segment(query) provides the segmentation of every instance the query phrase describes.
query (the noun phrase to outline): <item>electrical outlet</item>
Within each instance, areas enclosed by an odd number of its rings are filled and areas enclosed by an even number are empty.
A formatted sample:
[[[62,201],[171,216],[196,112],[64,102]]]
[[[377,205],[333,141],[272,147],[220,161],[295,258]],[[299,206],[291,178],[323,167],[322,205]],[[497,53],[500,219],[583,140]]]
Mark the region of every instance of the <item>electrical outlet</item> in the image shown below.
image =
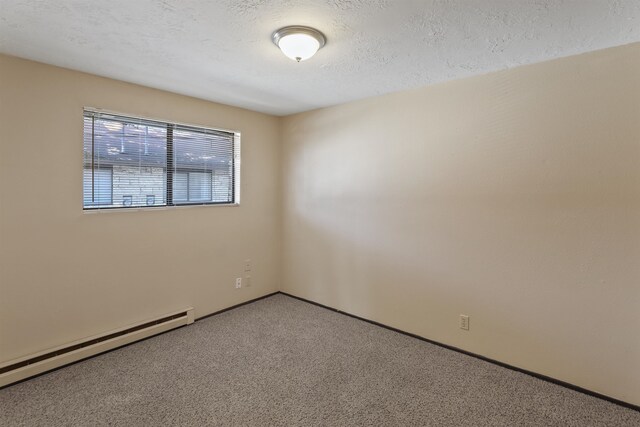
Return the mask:
[[[251,282],[251,277],[250,275],[246,275],[244,279],[245,287],[250,287],[252,283]]]
[[[470,316],[461,314],[460,317],[460,329],[467,330],[469,330],[469,317]]]
[[[235,288],[238,289],[242,287],[242,278],[236,278],[235,284]]]
[[[252,268],[251,259],[246,259],[244,262],[244,271],[246,272],[250,272]]]

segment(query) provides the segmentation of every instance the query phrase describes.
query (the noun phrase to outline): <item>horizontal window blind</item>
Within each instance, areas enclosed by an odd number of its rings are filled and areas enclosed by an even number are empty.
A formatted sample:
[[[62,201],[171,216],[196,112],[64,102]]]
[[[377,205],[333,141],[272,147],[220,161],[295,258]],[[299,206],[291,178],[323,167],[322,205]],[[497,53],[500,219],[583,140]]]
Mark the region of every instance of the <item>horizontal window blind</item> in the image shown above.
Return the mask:
[[[173,192],[181,197],[174,197],[174,204],[200,203],[204,201],[219,203],[233,203],[234,161],[234,140],[232,135],[224,132],[176,125],[173,131],[174,177],[180,177],[173,180]],[[185,183],[187,188],[183,188]]]
[[[238,204],[239,174],[239,134],[224,131],[94,111],[85,109],[84,114],[83,204],[85,209],[131,208],[196,204]]]

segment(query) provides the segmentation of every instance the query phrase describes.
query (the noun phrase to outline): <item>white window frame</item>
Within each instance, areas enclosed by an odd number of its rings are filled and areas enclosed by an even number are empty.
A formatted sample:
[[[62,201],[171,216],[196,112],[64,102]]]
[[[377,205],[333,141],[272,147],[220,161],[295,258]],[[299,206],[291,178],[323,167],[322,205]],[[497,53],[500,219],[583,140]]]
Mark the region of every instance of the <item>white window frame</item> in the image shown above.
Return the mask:
[[[165,209],[182,208],[198,206],[216,206],[221,207],[240,206],[241,156],[241,133],[236,130],[230,130],[218,128],[214,128],[200,125],[142,116],[118,112],[91,107],[83,107],[83,121],[86,113],[127,118],[136,120],[140,120],[154,122],[175,127],[183,127],[192,128],[196,130],[223,132],[233,134],[233,178],[232,202],[182,202],[168,204],[166,198],[164,204],[149,206],[140,206],[138,205],[129,207],[112,205],[108,206],[100,205],[84,205],[84,165],[83,168],[83,176],[82,180],[83,184],[82,205],[83,212],[87,213],[94,212],[130,210]],[[168,184],[167,172],[165,168],[164,179],[164,183],[165,189]],[[112,203],[115,202],[112,195]],[[177,172],[182,172],[179,168]]]

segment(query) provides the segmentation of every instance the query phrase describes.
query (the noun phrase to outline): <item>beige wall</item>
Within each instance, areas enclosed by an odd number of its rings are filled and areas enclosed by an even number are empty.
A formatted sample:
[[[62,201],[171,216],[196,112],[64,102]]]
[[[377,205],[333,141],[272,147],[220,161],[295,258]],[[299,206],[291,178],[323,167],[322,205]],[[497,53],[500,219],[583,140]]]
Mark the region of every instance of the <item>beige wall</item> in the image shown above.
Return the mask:
[[[0,56],[0,363],[12,359],[190,306],[201,316],[277,290],[279,286],[280,246],[280,169],[279,118],[5,56]],[[190,207],[155,210],[82,213],[82,166],[83,105],[130,114],[235,130],[242,132],[241,206],[237,207]],[[252,287],[234,290],[234,279],[242,274],[245,258],[253,260]]]
[[[284,159],[283,290],[344,311],[640,405],[640,44],[626,46],[291,116],[283,120]],[[470,332],[458,329],[459,314],[470,315]]]

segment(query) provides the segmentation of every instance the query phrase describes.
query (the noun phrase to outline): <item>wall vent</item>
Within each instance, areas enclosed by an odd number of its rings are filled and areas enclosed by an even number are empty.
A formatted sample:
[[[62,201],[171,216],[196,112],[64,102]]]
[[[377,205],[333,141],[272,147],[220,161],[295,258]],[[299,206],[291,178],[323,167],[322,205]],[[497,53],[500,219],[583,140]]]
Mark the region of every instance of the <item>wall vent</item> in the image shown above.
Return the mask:
[[[68,364],[160,333],[182,326],[194,323],[194,311],[192,307],[181,311],[164,315],[158,318],[121,328],[37,353],[16,359],[0,364],[0,387],[5,386],[30,377]]]

